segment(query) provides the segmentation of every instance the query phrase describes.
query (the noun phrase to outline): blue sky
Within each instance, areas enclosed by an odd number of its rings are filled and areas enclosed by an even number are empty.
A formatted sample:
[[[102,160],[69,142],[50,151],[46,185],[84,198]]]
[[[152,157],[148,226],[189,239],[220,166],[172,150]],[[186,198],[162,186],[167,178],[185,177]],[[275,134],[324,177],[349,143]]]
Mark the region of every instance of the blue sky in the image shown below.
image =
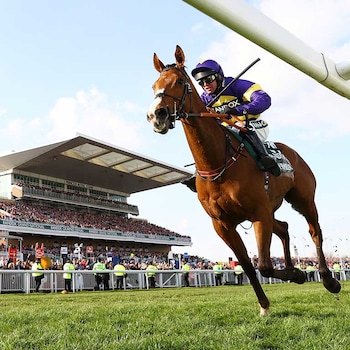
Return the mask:
[[[316,199],[325,240],[325,250],[328,255],[350,255],[347,196],[349,192],[348,177],[349,170],[348,155],[350,124],[348,120],[349,101],[331,91],[277,58],[181,1],[169,1],[151,0],[121,2],[112,0],[10,1],[0,0],[0,114],[2,125],[0,132],[0,153],[18,151],[73,137],[78,132],[179,167],[193,162],[180,125],[166,135],[155,134],[146,120],[146,113],[153,99],[152,85],[158,75],[152,64],[154,51],[166,63],[174,63],[175,45],[180,45],[184,49],[188,70],[192,69],[202,58],[218,59],[227,75],[234,76],[258,57],[262,60],[245,74],[245,78],[258,82],[272,96],[273,106],[262,116],[270,125],[270,140],[283,142],[297,150],[314,171],[318,184]],[[350,9],[347,0],[297,0],[289,3],[276,0],[255,0],[254,6],[319,52],[323,53],[337,63],[350,58]],[[174,252],[185,252],[223,261],[234,255],[217,236],[194,194],[181,185],[176,185],[132,195],[129,202],[139,206],[141,217],[185,235],[191,235],[193,247],[181,249],[175,248]],[[289,221],[292,241],[297,247],[300,255],[312,255],[315,251],[306,222],[286,204],[276,214],[277,219]],[[254,234],[248,223],[240,229],[250,255],[256,253]],[[282,256],[282,246],[273,238],[271,255]]]

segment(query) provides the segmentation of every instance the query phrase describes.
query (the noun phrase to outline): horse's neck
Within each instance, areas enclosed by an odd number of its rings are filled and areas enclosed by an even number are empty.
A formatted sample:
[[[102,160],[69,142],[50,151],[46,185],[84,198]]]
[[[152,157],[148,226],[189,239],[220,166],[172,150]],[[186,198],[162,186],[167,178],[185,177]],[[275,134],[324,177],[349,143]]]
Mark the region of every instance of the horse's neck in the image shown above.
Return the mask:
[[[215,118],[195,116],[197,117],[190,117],[182,123],[188,143],[192,153],[197,169],[207,171],[215,169],[223,165],[225,161],[225,151],[226,143],[223,131],[215,119]]]

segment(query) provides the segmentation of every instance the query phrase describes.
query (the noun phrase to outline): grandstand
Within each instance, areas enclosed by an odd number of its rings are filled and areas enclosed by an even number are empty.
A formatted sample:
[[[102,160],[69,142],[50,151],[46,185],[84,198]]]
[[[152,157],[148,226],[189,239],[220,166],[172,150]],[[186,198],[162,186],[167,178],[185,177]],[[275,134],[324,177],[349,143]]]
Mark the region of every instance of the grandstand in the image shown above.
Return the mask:
[[[131,194],[177,183],[191,174],[181,169],[153,160],[84,135],[79,134],[71,139],[20,152],[16,152],[0,157],[0,255],[8,257],[10,249],[22,261],[32,254],[36,244],[44,245],[46,254],[56,259],[65,254],[72,254],[77,245],[82,245],[82,252],[87,258],[97,254],[126,256],[132,254],[143,256],[149,254],[166,256],[173,246],[191,246],[191,238],[177,233],[137,217],[139,213],[138,207],[127,201]]]

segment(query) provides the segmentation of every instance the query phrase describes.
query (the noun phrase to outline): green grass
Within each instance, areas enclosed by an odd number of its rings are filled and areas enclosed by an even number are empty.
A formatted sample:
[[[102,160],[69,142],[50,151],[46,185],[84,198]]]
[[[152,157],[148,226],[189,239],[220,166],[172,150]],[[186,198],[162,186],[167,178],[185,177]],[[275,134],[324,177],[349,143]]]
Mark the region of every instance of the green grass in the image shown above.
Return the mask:
[[[0,349],[8,350],[17,349],[45,349],[49,350],[70,349],[125,349],[177,349],[181,350],[200,349],[291,349],[295,350],[324,349],[350,349],[350,282],[342,282],[342,292],[337,296],[326,291],[321,283],[263,285],[271,303],[270,315],[260,318],[258,304],[251,286],[228,286],[204,288],[161,289],[151,290],[84,292],[65,294],[56,293],[48,294],[1,294]]]

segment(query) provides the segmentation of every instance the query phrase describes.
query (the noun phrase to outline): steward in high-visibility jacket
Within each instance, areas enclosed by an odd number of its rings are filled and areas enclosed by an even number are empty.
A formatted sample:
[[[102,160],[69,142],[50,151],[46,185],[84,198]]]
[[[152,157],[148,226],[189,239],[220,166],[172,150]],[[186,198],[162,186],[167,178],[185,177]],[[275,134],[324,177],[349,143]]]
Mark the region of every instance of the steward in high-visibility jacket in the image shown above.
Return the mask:
[[[124,280],[127,274],[126,274],[125,270],[126,270],[124,265],[121,263],[119,263],[114,266],[114,271],[115,271],[114,275],[116,276],[116,288],[119,289],[123,289],[123,286]]]
[[[183,265],[182,266],[182,270],[186,272],[184,273],[183,277],[185,286],[188,287],[190,286],[189,279],[189,272],[191,269],[190,263],[188,262],[187,262]]]
[[[34,277],[35,283],[35,292],[39,292],[39,287],[40,289],[41,282],[44,277],[44,273],[40,272],[40,270],[44,270],[40,262],[40,258],[38,258],[32,266],[32,270],[38,272],[33,272],[32,275]]]
[[[150,263],[149,263],[146,269],[146,271],[150,271],[147,274],[148,281],[151,289],[156,287],[156,282],[155,278],[156,274],[157,273],[153,272],[158,270],[154,263],[152,262]]]
[[[103,280],[104,274],[98,273],[94,273],[95,277],[95,282],[96,282],[94,290],[100,290],[100,286]],[[93,266],[93,270],[106,270],[106,267],[104,263],[103,263],[101,258],[98,258],[98,260]]]
[[[213,267],[213,269],[215,276],[215,285],[217,286],[222,285],[222,266],[220,264],[216,263]]]
[[[335,273],[336,279],[339,280],[340,280],[340,275],[341,267],[339,263],[337,262],[336,261],[333,265],[333,269]]]
[[[305,270],[306,271],[307,281],[312,282],[310,281],[315,281],[315,270],[316,270],[312,262],[309,262],[309,263]]]
[[[243,283],[243,273],[244,271],[241,265],[239,264],[234,267],[234,271],[237,278],[237,283],[238,285],[242,285]]]
[[[66,272],[62,274],[65,282],[65,290],[68,292],[72,292],[72,273]],[[70,271],[75,270],[75,268],[71,261],[68,259],[64,265],[63,268],[64,271]]]

